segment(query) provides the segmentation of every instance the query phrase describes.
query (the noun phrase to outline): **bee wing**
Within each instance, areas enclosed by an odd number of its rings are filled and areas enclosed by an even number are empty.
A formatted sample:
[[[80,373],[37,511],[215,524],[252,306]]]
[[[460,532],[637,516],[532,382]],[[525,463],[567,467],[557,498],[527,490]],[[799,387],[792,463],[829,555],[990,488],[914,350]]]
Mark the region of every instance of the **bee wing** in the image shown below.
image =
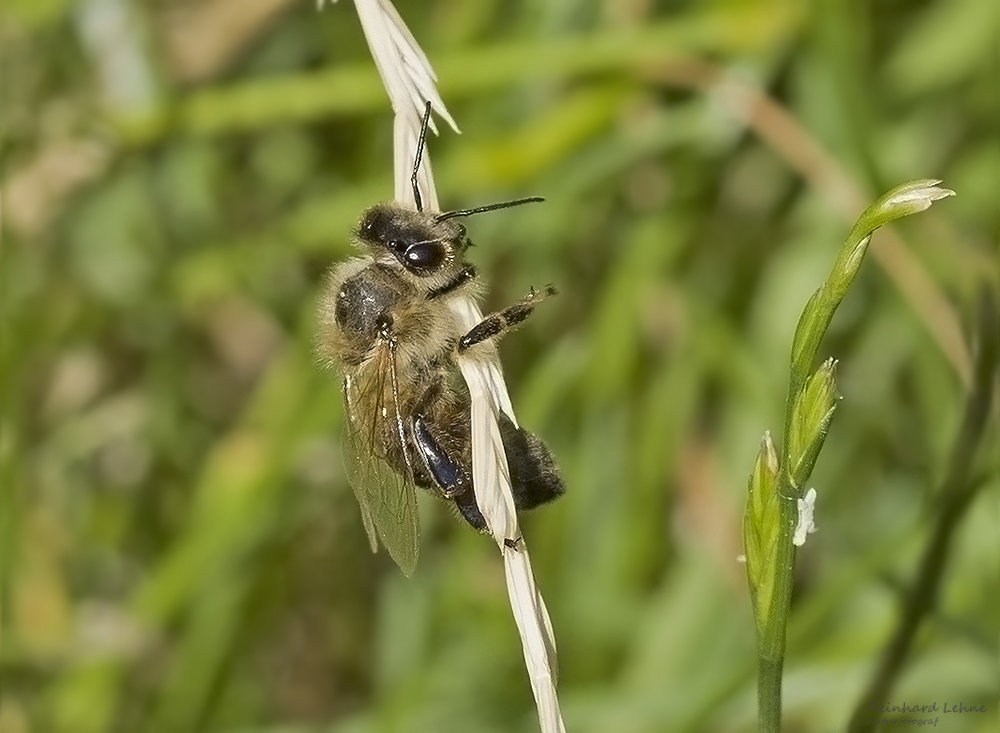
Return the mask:
[[[416,493],[411,462],[398,400],[394,348],[388,344],[380,348],[373,363],[344,380],[345,413],[344,442],[345,466],[349,480],[360,506],[363,520],[373,552],[377,551],[379,539],[406,576],[410,576],[415,568],[419,552],[419,528]],[[398,450],[403,458],[404,472],[395,471],[389,460],[389,450]]]

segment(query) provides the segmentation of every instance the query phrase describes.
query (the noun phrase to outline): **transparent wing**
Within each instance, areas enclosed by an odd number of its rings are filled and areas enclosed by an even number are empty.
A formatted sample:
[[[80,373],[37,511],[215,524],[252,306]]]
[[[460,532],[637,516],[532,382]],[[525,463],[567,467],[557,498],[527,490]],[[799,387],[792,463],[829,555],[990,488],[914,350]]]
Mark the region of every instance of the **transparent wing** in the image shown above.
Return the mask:
[[[347,475],[358,501],[373,552],[377,551],[379,539],[405,575],[410,576],[415,569],[419,552],[419,525],[412,465],[405,438],[404,419],[399,406],[393,344],[387,343],[380,347],[373,361],[344,381],[345,413],[343,448]]]

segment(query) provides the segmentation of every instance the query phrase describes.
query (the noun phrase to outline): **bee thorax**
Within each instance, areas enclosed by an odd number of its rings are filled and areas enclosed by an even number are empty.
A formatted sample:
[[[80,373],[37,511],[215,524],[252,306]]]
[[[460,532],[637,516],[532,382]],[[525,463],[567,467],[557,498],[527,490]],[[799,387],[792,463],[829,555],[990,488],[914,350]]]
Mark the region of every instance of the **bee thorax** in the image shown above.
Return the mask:
[[[370,337],[374,339],[383,325],[389,309],[398,302],[402,294],[393,284],[378,276],[376,270],[368,268],[345,281],[336,295],[335,318],[338,326],[346,331]]]

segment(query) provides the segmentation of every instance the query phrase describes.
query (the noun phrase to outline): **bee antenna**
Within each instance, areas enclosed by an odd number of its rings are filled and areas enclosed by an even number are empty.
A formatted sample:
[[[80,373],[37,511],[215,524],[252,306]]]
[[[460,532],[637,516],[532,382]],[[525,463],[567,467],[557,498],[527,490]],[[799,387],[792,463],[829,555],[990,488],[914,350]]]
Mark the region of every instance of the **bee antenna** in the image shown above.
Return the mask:
[[[436,221],[440,222],[448,219],[467,216],[521,205],[529,203],[539,202],[543,202],[545,198],[539,197],[529,197],[520,199],[498,203],[476,208],[459,210],[442,213],[436,217]]]
[[[411,176],[411,182],[416,210],[423,212],[422,201],[417,182],[419,169],[421,161],[432,108],[431,102],[428,100],[425,105],[425,109],[422,121],[420,132],[417,143],[414,164]]]

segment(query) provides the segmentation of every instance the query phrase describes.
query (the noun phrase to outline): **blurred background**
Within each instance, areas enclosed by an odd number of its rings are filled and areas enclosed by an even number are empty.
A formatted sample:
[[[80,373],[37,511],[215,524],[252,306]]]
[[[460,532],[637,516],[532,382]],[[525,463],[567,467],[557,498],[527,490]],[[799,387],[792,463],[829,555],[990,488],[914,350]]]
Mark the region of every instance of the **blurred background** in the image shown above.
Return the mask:
[[[892,632],[937,514],[940,483],[962,418],[977,290],[996,279],[1000,158],[997,138],[1000,7],[994,0],[654,2],[650,0],[400,0],[397,7],[436,68],[444,99],[462,129],[428,142],[443,208],[542,194],[546,203],[488,214],[468,221],[491,310],[551,281],[561,292],[500,347],[519,421],[549,442],[566,476],[567,496],[525,517],[524,532],[559,641],[561,702],[570,732],[754,731],[756,710],[754,632],[743,566],[737,562],[746,480],[764,430],[781,431],[791,334],[804,302],[825,277],[853,221],[877,195],[911,178],[940,178],[959,195],[880,233],[821,350],[838,359],[842,401],[814,475],[819,530],[799,553],[785,677],[785,731],[841,732]],[[325,269],[351,254],[350,230],[363,207],[392,195],[392,119],[351,2],[317,8],[308,0],[4,0],[0,10],[3,231],[0,289],[0,732],[477,732],[538,730],[497,549],[430,499],[421,502],[422,556],[415,577],[406,581],[384,553],[372,556],[341,462],[339,380],[313,364],[314,305]],[[996,731],[999,680],[998,437],[995,413],[972,473],[980,488],[948,549],[944,582],[888,704],[987,705],[987,712],[943,715],[938,730]]]

